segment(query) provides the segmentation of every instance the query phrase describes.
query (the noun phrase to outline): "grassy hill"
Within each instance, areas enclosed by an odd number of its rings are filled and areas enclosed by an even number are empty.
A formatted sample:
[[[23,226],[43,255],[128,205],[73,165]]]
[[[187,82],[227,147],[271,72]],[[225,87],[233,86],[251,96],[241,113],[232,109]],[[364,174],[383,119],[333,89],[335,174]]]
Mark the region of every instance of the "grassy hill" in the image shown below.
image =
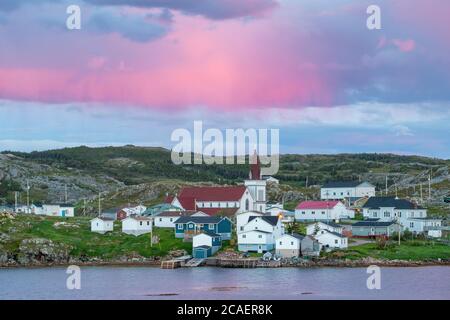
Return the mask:
[[[86,198],[90,210],[96,207],[95,202],[100,191],[106,208],[122,204],[139,202],[150,204],[159,201],[166,192],[177,192],[183,185],[204,183],[217,184],[232,184],[241,183],[248,175],[248,165],[174,165],[171,160],[170,151],[162,148],[138,147],[134,146],[91,148],[82,146],[80,147],[29,153],[15,152],[0,152],[0,203],[14,203],[14,191],[19,191],[19,202],[25,203],[26,182],[30,181],[32,202],[65,202],[65,191],[67,187],[68,200],[80,204]],[[280,200],[280,193],[293,191],[311,199],[318,197],[319,186],[326,181],[337,180],[366,180],[377,186],[377,190],[384,190],[386,175],[388,179],[388,191],[392,196],[397,188],[398,195],[418,198],[420,194],[420,184],[423,184],[423,192],[427,197],[428,175],[432,174],[432,205],[442,205],[443,196],[450,194],[450,161],[416,156],[402,156],[390,154],[366,154],[302,155],[289,154],[280,156],[280,169],[276,177],[281,180],[282,189],[270,200]],[[298,198],[294,197],[286,200],[295,202]]]

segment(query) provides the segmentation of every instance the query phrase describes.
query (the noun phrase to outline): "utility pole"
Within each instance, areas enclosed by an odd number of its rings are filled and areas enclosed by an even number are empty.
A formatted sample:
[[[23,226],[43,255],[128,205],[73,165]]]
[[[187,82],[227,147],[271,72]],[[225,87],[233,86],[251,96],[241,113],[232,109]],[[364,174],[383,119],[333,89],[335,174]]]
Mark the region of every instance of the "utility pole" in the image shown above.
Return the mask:
[[[83,205],[84,203],[83,208],[83,216],[86,216],[86,199],[83,199]]]
[[[420,197],[422,203],[423,200],[423,192],[422,181],[420,184]]]
[[[65,186],[65,204],[69,203],[68,202],[68,198],[67,183]]]
[[[99,192],[98,203],[98,215],[100,218],[101,214],[101,192]]]
[[[386,176],[385,185],[385,194],[387,197],[388,193],[388,176]]]
[[[26,187],[27,191],[27,213],[30,213],[30,201],[29,192],[30,188],[28,180],[27,181],[27,189]]]
[[[15,191],[15,203],[14,212],[17,212],[18,198],[18,193],[19,192]]]
[[[308,186],[308,177],[307,175],[305,185],[307,189]]]
[[[396,182],[394,183],[395,189],[395,197],[398,198],[398,194]]]
[[[401,225],[399,221],[398,223],[398,243],[399,247],[401,243]]]
[[[431,174],[430,172],[428,181],[429,191],[429,200],[431,200]]]

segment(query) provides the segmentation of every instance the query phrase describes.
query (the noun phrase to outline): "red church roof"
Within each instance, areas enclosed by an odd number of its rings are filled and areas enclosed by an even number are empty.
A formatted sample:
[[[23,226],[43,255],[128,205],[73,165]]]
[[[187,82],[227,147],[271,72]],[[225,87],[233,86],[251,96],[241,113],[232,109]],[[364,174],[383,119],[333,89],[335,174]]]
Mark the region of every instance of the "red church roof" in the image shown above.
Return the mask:
[[[335,207],[339,202],[340,201],[303,201],[297,205],[296,209],[331,209]]]

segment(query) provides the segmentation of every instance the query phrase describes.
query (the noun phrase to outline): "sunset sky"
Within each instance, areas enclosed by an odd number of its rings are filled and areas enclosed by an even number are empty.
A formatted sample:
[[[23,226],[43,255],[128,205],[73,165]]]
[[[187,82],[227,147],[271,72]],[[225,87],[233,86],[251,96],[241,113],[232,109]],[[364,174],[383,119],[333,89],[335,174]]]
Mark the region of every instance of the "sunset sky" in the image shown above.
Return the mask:
[[[207,128],[280,128],[281,153],[391,152],[450,158],[450,1],[444,0],[244,0],[1,0],[0,5],[0,150],[37,150],[82,145],[98,146],[128,144],[171,147],[170,134],[176,128],[192,129],[194,120],[203,120]],[[66,25],[66,9],[71,3],[81,6],[82,30],[67,30]],[[368,30],[366,9],[371,3],[381,6],[382,30]]]

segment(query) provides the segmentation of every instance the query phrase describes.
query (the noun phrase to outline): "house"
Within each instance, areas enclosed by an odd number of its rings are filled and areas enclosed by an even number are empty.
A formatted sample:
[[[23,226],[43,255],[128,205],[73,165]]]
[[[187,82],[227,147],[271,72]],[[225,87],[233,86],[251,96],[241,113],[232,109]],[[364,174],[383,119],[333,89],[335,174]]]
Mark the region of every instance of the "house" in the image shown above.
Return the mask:
[[[45,204],[41,206],[43,207],[36,207],[34,213],[38,215],[54,216],[61,217],[74,217],[75,206],[68,204]]]
[[[371,197],[375,196],[375,186],[367,182],[353,181],[337,181],[325,183],[321,188],[321,200],[342,200],[345,198],[356,198]]]
[[[213,217],[209,216],[184,216],[178,218],[175,222],[175,238],[183,238],[187,240],[191,239],[197,234],[203,232],[208,232],[218,234],[220,235],[222,240],[228,240],[231,238],[232,228],[232,223],[230,219],[226,217],[222,217],[216,216]]]
[[[113,230],[114,219],[102,217],[96,217],[90,221],[91,223],[91,231],[103,234],[110,231],[114,231]]]
[[[277,216],[271,216],[263,215],[261,216],[250,216],[247,223],[243,226],[243,230],[238,233],[238,250],[246,252],[251,251],[260,253],[273,250],[275,247],[275,240],[284,234],[284,227],[281,222],[281,219]]]
[[[142,205],[137,205],[139,206],[130,207],[126,207],[119,209],[119,211],[117,213],[117,220],[122,220],[132,215],[143,215],[147,208],[146,207]]]
[[[320,243],[313,236],[307,235],[306,237],[305,235],[301,241],[301,252],[302,256],[318,256],[320,255],[321,247],[322,247]]]
[[[193,236],[193,250],[192,255],[194,258],[201,259],[206,258],[213,255],[220,249],[221,245],[221,235],[217,234],[206,231]]]
[[[155,227],[166,228],[175,228],[175,222],[179,217],[184,216],[208,216],[207,214],[200,211],[190,210],[188,211],[165,211],[160,213],[155,216],[154,217],[154,223]]]
[[[314,235],[318,233],[318,231],[323,230],[327,230],[333,232],[335,232],[341,234],[343,233],[343,226],[337,224],[331,221],[329,222],[324,222],[321,221],[307,225],[306,230],[306,234],[309,235]]]
[[[128,234],[137,236],[148,233],[152,232],[152,219],[147,217],[139,216],[130,216],[122,220],[122,232]]]
[[[298,204],[295,210],[295,220],[300,221],[330,221],[337,220],[345,218],[354,218],[354,211],[348,210],[342,202],[336,200],[330,201],[304,201]]]
[[[183,211],[192,210],[200,210],[211,216],[220,215],[225,215],[231,218],[237,213],[251,210],[253,206],[254,202],[253,198],[246,186],[227,186],[225,187],[186,187],[181,190],[179,194],[172,197],[166,197],[166,201],[170,201],[171,205],[181,208]]]
[[[428,219],[426,209],[409,200],[392,197],[370,197],[362,207],[364,219],[378,219],[383,222],[398,221],[402,226],[404,230],[408,230],[415,233],[428,233],[431,227],[437,230],[442,224],[442,219]],[[440,234],[437,232],[432,232],[432,234]]]
[[[182,209],[178,207],[174,206],[169,203],[161,203],[147,208],[142,214],[142,216],[146,216],[151,217],[158,215],[160,213],[168,211],[182,211]]]
[[[369,238],[374,238],[382,236],[389,238],[394,233],[399,232],[399,226],[393,221],[381,221],[371,219],[373,220],[359,221],[352,225],[352,237]]]
[[[301,253],[301,242],[305,236],[293,233],[295,234],[285,234],[280,237],[276,240],[275,249],[275,253],[280,256],[284,258],[298,257]]]
[[[336,249],[343,249],[348,247],[348,238],[338,233],[326,230],[321,230],[313,237],[323,246],[321,247]]]
[[[430,237],[435,237],[437,238],[442,237],[442,229],[441,231],[442,223],[442,219],[428,217],[424,218],[409,218],[406,225],[403,225],[403,228],[408,230],[414,233],[424,233]]]
[[[248,212],[238,213],[236,216],[236,229],[237,233],[243,232],[244,231],[244,227],[248,222],[250,217],[253,216],[267,216],[268,214],[260,212],[254,211],[246,211]]]

